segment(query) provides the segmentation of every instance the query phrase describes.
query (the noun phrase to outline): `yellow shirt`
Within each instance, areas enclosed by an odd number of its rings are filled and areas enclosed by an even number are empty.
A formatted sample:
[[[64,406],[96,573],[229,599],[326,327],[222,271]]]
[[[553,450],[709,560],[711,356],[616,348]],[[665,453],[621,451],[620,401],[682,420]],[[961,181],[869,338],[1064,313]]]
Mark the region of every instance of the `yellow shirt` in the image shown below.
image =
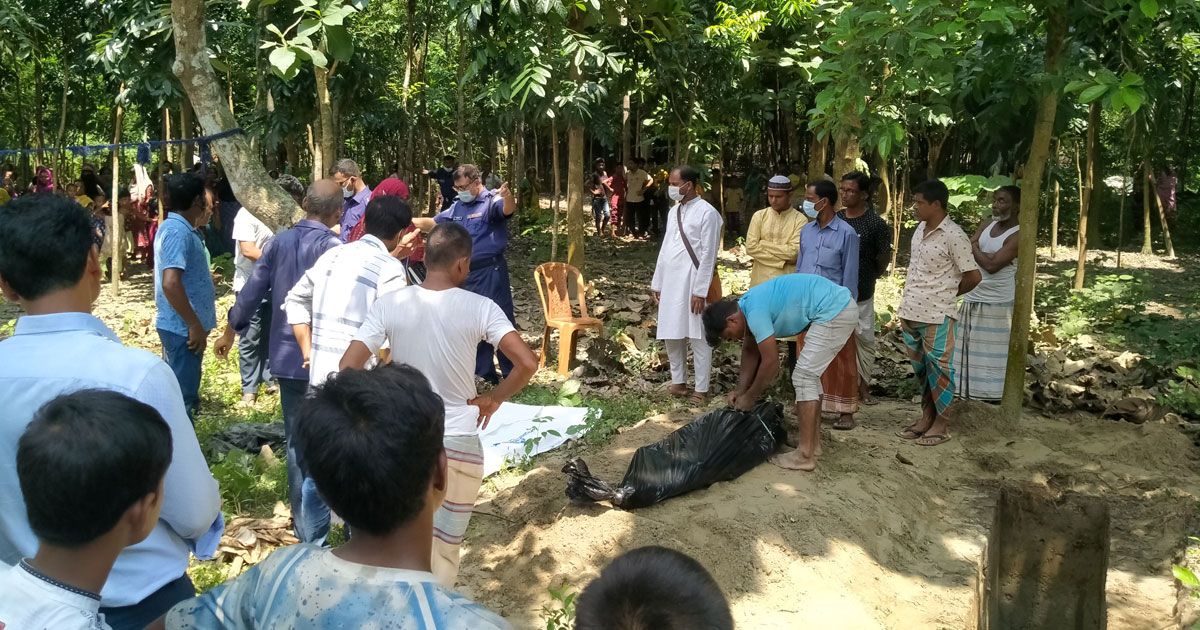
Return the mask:
[[[746,252],[753,260],[750,282],[751,288],[778,276],[794,271],[799,248],[800,230],[808,222],[803,214],[791,207],[780,213],[768,207],[758,211],[752,217],[745,242]]]
[[[82,206],[86,208],[91,208],[93,204],[93,200],[89,196],[81,194],[75,197],[75,200]]]
[[[0,205],[3,205],[12,199],[8,192],[4,188],[0,188]]]

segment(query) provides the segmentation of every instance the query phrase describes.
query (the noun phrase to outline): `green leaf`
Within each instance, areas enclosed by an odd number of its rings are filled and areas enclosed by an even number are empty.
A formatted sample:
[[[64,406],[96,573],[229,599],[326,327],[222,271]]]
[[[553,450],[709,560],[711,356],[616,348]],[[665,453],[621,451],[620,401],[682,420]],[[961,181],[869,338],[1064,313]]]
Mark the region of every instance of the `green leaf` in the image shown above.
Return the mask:
[[[579,433],[587,428],[583,423],[578,425],[574,425],[567,427],[566,431],[567,435],[574,435]]]
[[[1155,18],[1159,10],[1159,5],[1157,0],[1140,0],[1139,5],[1140,10],[1146,17],[1151,19]]]
[[[315,34],[321,30],[321,23],[319,20],[311,19],[305,19],[300,22],[297,33],[298,36],[307,37]]]
[[[1109,87],[1105,85],[1094,85],[1086,89],[1081,93],[1079,99],[1081,103],[1086,104],[1090,103],[1101,97],[1108,91]]]
[[[577,393],[581,387],[581,382],[576,379],[570,379],[565,381],[560,389],[559,394],[560,397],[568,397]]]
[[[1121,97],[1125,105],[1129,110],[1131,114],[1136,114],[1141,107],[1144,101],[1144,96],[1135,89],[1125,88],[1121,88],[1118,93]]]
[[[349,61],[352,56],[354,51],[354,47],[347,29],[343,26],[327,26],[325,29],[326,49],[331,56],[335,59],[342,62]]]
[[[283,34],[278,27],[274,24],[266,24],[266,30],[276,35],[281,38],[285,38]]]
[[[281,77],[288,78],[292,75],[293,69],[297,62],[297,55],[294,49],[286,47],[277,47],[269,55],[268,59],[274,71]]]
[[[1200,588],[1200,579],[1198,579],[1194,572],[1187,568],[1179,565],[1172,566],[1172,572],[1175,578],[1181,582],[1185,586],[1193,589]]]

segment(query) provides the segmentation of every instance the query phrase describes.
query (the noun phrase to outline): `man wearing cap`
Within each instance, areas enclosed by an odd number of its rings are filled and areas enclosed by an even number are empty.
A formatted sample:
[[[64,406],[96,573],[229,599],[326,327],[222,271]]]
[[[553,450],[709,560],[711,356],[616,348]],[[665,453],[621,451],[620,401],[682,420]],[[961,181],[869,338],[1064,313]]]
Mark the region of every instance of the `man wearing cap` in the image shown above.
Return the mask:
[[[791,206],[792,183],[787,176],[777,175],[768,180],[767,191],[768,207],[755,212],[751,220],[745,243],[746,252],[753,260],[750,282],[751,288],[775,277],[791,272],[795,266],[798,254],[800,232],[806,221],[803,215]]]

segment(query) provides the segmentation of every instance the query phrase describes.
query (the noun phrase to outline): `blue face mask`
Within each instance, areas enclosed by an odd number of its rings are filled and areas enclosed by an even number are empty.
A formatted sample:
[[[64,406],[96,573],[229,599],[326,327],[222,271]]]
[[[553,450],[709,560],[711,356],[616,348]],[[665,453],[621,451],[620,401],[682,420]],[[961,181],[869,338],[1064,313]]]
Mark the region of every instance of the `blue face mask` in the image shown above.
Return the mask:
[[[464,203],[471,203],[476,199],[476,195],[473,194],[468,191],[457,191],[457,196],[460,201]]]
[[[803,211],[806,216],[811,219],[816,219],[819,214],[815,207],[815,205],[812,201],[804,200],[802,207]]]

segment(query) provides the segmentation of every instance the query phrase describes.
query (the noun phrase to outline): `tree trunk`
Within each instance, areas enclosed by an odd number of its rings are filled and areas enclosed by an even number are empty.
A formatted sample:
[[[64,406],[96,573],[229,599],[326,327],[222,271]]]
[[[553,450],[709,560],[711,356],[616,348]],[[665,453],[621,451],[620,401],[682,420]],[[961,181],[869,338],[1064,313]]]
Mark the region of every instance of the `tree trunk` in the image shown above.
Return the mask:
[[[170,107],[164,107],[163,112],[163,139],[170,141],[172,133]],[[173,157],[172,145],[164,144],[162,150],[162,159],[168,162],[173,162]],[[161,189],[161,185],[157,184]]]
[[[888,217],[891,209],[891,183],[889,179],[889,172],[887,160],[876,153],[875,160],[875,170],[880,178],[879,190],[873,192],[873,197],[877,202],[876,212],[882,217]]]
[[[835,144],[835,156],[833,177],[835,182],[840,181],[841,177],[847,173],[856,169],[857,162],[861,157],[861,151],[857,134],[852,132],[838,134]]]
[[[1055,260],[1057,255],[1058,241],[1058,233],[1060,214],[1060,200],[1061,196],[1060,183],[1057,179],[1054,182],[1053,205],[1051,233],[1051,259]]]
[[[896,184],[896,202],[893,207],[892,228],[892,247],[891,272],[893,276],[898,275],[898,254],[900,247],[901,228],[903,224],[903,211],[905,204],[909,174],[905,169],[901,169],[898,173]]]
[[[185,95],[181,98],[180,117],[180,131],[179,138],[184,139],[190,139],[194,137],[195,113],[189,94],[185,88]],[[179,172],[185,172],[194,165],[195,146],[191,143],[186,142],[182,145],[182,154]],[[215,73],[211,69],[211,65],[206,59],[205,64],[209,69],[209,73],[214,86],[216,81]],[[213,106],[221,107],[220,101],[214,101]]]
[[[1099,101],[1093,101],[1090,106],[1087,137],[1086,158],[1086,172],[1081,197],[1081,203],[1078,233],[1078,243],[1077,262],[1073,288],[1082,290],[1085,280],[1085,266],[1087,258],[1088,226],[1089,213],[1094,203],[1094,187],[1098,158],[1098,131],[1100,124],[1101,109]]]
[[[111,251],[111,275],[110,279],[112,295],[117,298],[120,293],[120,283],[123,264],[124,248],[124,223],[120,214],[118,201],[119,195],[120,151],[114,148],[111,152],[111,163],[112,177],[109,201],[112,218]],[[113,144],[120,143],[123,124],[124,110],[122,103],[118,101],[115,104],[113,139]],[[118,96],[125,91],[125,86],[123,82],[118,91]]]
[[[568,242],[567,263],[582,271],[584,263],[584,248],[585,240],[583,187],[584,171],[583,173],[585,144],[583,124],[579,121],[571,121],[568,128],[567,225]]]
[[[628,167],[631,160],[632,154],[630,143],[631,133],[631,95],[627,92],[623,95],[622,104],[621,150],[622,163]]]
[[[809,156],[807,168],[807,181],[810,182],[819,180],[826,174],[825,167],[827,157],[828,139],[821,137],[820,131],[810,128],[811,135],[809,149]]]
[[[553,217],[551,226],[552,232],[551,254],[550,261],[557,261],[557,250],[559,227],[561,192],[560,149],[559,136],[557,129],[557,118],[552,118],[551,123],[551,167],[553,179]]]
[[[1059,97],[1058,88],[1054,85],[1046,85],[1041,95],[1028,159],[1025,166],[1022,188],[1031,194],[1022,195],[1019,219],[1021,225],[1016,288],[1004,389],[1001,407],[1004,414],[1013,422],[1019,420],[1024,399],[1027,351],[1033,305],[1037,262],[1036,246],[1039,202],[1038,197],[1049,151]],[[1055,78],[1061,74],[1067,29],[1066,18],[1063,9],[1053,9],[1048,16],[1045,57],[1045,74]]]
[[[1145,156],[1143,159],[1143,189],[1142,193],[1143,217],[1143,239],[1141,251],[1142,254],[1153,254],[1151,224],[1151,181],[1152,181],[1149,157]]]
[[[1175,258],[1175,254],[1169,226],[1162,200],[1156,189],[1156,180],[1152,172],[1147,170],[1147,185],[1155,189],[1153,195],[1154,200],[1156,204],[1164,238],[1166,250],[1166,256],[1169,258]]]
[[[239,127],[235,117],[222,98],[217,78],[209,60],[206,38],[203,0],[172,0],[172,19],[176,56],[173,69],[190,101],[195,106],[201,128],[209,135]],[[252,150],[248,139],[243,135],[235,135],[214,141],[216,151],[220,154],[223,168],[239,201],[254,215],[275,231],[290,225],[302,216],[301,210],[292,198],[269,178],[261,162]]]
[[[787,146],[786,144],[788,154],[786,159],[790,162],[799,160],[801,155],[800,136],[796,122],[795,110],[796,106],[794,101],[781,101],[780,106],[781,115]]]
[[[35,117],[34,121],[35,129],[35,135],[37,150],[37,157],[40,165],[44,161],[43,152],[45,148],[44,127],[45,102],[44,101],[44,81],[40,56],[35,54],[34,59],[35,87]]]
[[[929,133],[929,143],[927,155],[926,180],[937,178],[937,168],[944,145],[950,134],[948,129],[939,134]]]
[[[334,117],[332,104],[328,86],[330,73],[328,69],[314,66],[318,115],[315,126],[317,131],[313,146],[319,146],[319,159],[314,154],[313,181],[327,176],[329,170],[333,167],[336,160],[336,132],[334,128]]]
[[[459,33],[459,42],[457,76],[457,92],[456,143],[458,156],[462,160],[466,160],[467,149],[466,144],[465,117],[465,72],[467,64],[467,46],[465,34],[460,26]]]
[[[66,64],[64,62],[62,70],[62,95],[60,105],[60,111],[58,131],[56,136],[57,160],[55,173],[61,177],[64,161],[67,159],[66,152],[61,149],[65,143],[66,128],[68,107],[69,77]]]

